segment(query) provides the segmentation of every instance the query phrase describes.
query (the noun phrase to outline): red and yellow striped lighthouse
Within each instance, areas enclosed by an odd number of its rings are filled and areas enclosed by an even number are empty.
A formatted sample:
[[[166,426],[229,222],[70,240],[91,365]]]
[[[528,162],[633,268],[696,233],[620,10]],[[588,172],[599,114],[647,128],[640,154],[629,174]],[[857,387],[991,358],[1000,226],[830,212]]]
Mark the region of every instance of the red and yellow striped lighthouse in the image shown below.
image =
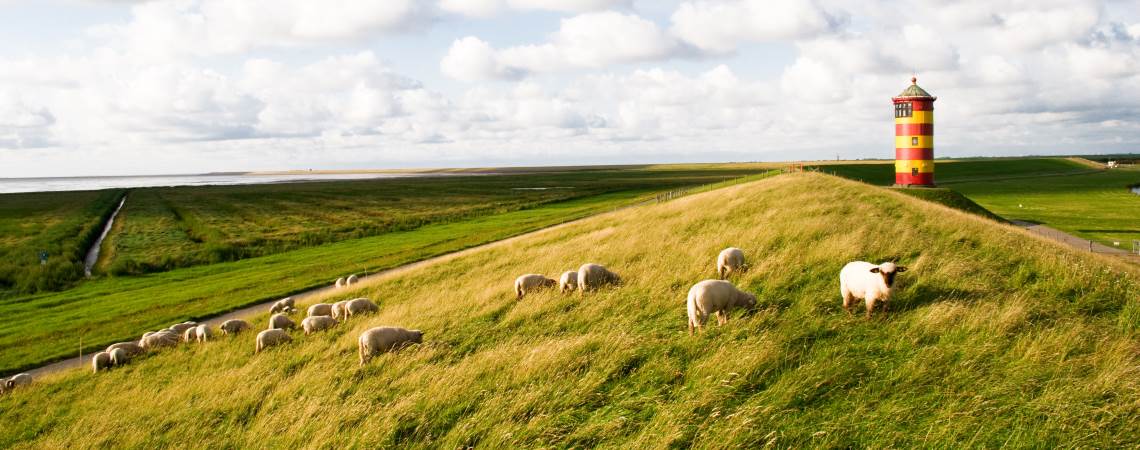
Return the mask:
[[[898,96],[892,98],[894,104],[896,140],[895,139],[896,157],[895,169],[897,186],[934,186],[933,135],[933,104],[936,99],[916,84],[916,78],[911,78],[912,83]]]

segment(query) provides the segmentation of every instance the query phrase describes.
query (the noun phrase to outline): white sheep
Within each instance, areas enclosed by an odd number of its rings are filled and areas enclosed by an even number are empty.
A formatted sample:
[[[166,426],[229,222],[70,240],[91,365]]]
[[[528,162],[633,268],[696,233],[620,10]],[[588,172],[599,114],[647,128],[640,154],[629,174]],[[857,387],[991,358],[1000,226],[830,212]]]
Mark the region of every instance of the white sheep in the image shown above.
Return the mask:
[[[117,349],[123,349],[128,357],[132,357],[143,353],[146,351],[142,346],[135,342],[122,342],[113,344],[105,349],[106,352],[111,353]]]
[[[209,326],[205,324],[201,324],[195,328],[195,340],[200,343],[207,342],[212,336],[212,332]]]
[[[883,302],[883,312],[886,313],[896,275],[907,270],[905,266],[898,266],[892,262],[888,262],[877,265],[862,261],[854,261],[844,266],[840,273],[840,289],[843,300],[843,305],[848,314],[851,314],[850,308],[856,298],[864,300],[866,309],[866,318],[870,319],[876,303]]]
[[[525,274],[517,278],[514,284],[514,288],[517,299],[521,299],[529,292],[541,289],[553,287],[557,285],[557,281],[546,277],[540,274]]]
[[[163,330],[147,335],[141,340],[140,344],[144,349],[151,350],[157,349],[163,347],[171,347],[177,345],[180,337],[169,330]]]
[[[561,274],[559,282],[559,289],[561,293],[576,291],[578,284],[578,271],[567,271]]]
[[[260,332],[256,338],[256,346],[255,353],[258,353],[268,347],[290,342],[291,338],[288,333],[281,329],[269,329]]]
[[[124,365],[130,361],[130,357],[125,349],[121,348],[116,348],[108,352],[110,364],[113,366],[119,366]]]
[[[744,252],[741,249],[733,247],[729,247],[720,252],[717,259],[717,272],[720,279],[726,279],[729,274],[744,270],[745,262]]]
[[[345,318],[365,313],[371,313],[378,312],[379,309],[377,305],[367,298],[358,298],[346,302],[343,308]]]
[[[296,323],[283,313],[278,313],[270,316],[268,329],[296,329]]]
[[[341,288],[345,287],[345,281],[346,281],[344,277],[340,277],[335,280],[335,287],[337,288]]]
[[[291,309],[295,308],[294,300],[292,297],[288,297],[277,301],[271,306],[270,310],[270,314],[283,313],[281,312],[288,313]]]
[[[692,335],[695,327],[699,332],[706,322],[709,315],[715,313],[720,325],[726,324],[728,312],[735,308],[753,308],[756,303],[755,295],[739,290],[732,283],[721,280],[704,280],[694,285],[689,291],[687,298],[687,306],[689,334]]]
[[[348,301],[340,301],[333,304],[331,308],[331,317],[338,320],[343,320],[345,316],[344,306]]]
[[[181,342],[186,343],[195,341],[197,336],[197,327],[192,327],[184,330],[181,336]]]
[[[345,286],[351,286],[356,284],[359,280],[358,276],[354,274],[352,274],[345,279]]]
[[[20,373],[0,382],[0,394],[12,391],[19,387],[31,384],[32,380],[31,375],[24,373]]]
[[[189,321],[173,325],[167,329],[173,331],[177,335],[181,336],[187,329],[196,327],[198,325],[196,322]]]
[[[591,263],[581,265],[578,271],[578,287],[580,293],[584,293],[590,290],[596,289],[603,285],[610,284],[619,284],[621,280],[619,276],[602,265]]]
[[[325,303],[318,303],[310,306],[307,311],[307,317],[322,316],[332,316],[332,305]]]
[[[97,373],[101,370],[107,369],[111,367],[111,363],[110,356],[107,352],[98,352],[92,356],[91,361],[92,363],[93,373]]]
[[[252,327],[247,321],[237,319],[231,319],[222,323],[219,327],[224,335],[237,334]]]
[[[398,349],[406,345],[422,343],[423,332],[418,330],[409,330],[404,328],[383,326],[372,328],[363,332],[358,339],[358,348],[361,365],[365,364],[373,355]]]
[[[304,319],[301,324],[305,334],[308,335],[315,332],[324,330],[335,326],[338,322],[330,316],[326,315],[322,315],[318,316],[312,316]]]

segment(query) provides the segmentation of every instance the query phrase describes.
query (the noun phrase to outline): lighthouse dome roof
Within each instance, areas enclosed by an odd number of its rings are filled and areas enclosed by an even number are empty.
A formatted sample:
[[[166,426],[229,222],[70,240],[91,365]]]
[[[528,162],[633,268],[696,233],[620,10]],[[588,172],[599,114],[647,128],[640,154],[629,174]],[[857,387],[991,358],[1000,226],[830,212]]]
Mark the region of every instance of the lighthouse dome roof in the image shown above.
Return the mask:
[[[923,89],[916,84],[917,79],[912,77],[912,84],[902,91],[896,98],[912,98],[916,97],[931,98],[935,98]]]

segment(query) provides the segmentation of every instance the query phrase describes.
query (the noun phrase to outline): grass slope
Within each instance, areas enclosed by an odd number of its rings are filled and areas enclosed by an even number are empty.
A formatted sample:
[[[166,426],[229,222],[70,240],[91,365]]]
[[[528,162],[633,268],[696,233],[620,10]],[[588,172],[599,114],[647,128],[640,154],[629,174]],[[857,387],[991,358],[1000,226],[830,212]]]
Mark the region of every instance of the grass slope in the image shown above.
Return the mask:
[[[455,251],[598,213],[650,198],[660,191],[656,189],[632,189],[547,204],[532,208],[456,222],[424,226],[418,229],[341,242],[233,262],[207,265],[142,276],[102,278],[66,291],[23,298],[0,299],[0,312],[6,320],[0,322],[0,374],[10,373],[74,355],[81,347],[87,351],[103,348],[114,341],[136,337],[140,330],[165,326],[178,321],[214,315],[331,283],[335,278],[352,273],[372,272]],[[708,186],[736,183],[737,178]]]
[[[1019,158],[1017,159],[989,159],[946,161],[935,161],[935,176],[937,185],[954,184],[975,180],[1010,179],[1041,176],[1048,174],[1070,174],[1080,172],[1087,172],[1092,169],[1084,164],[1065,158]],[[894,161],[851,164],[833,164],[814,166],[818,171],[841,176],[877,185],[891,185],[895,182]]]
[[[651,206],[620,211],[418,269],[339,297],[366,295],[380,302],[380,314],[356,319],[329,332],[307,337],[295,334],[292,344],[253,356],[253,334],[165,351],[104,374],[71,373],[0,399],[0,447],[26,448],[199,446],[224,448],[529,447],[807,447],[1119,447],[1140,441],[1136,423],[1140,416],[1140,312],[1136,269],[1111,260],[1074,252],[1010,227],[874,187],[817,174],[789,174]],[[684,294],[693,283],[712,276],[714,255],[728,244],[745,248],[753,267],[734,282],[760,296],[760,309],[692,338],[685,334]],[[869,321],[842,313],[835,276],[846,261],[891,259],[907,264],[891,314]],[[625,285],[579,298],[547,291],[516,302],[510,290],[515,275],[528,272],[557,273],[589,260],[605,264],[624,275]],[[358,367],[354,344],[359,332],[382,323],[424,329],[427,342]]]

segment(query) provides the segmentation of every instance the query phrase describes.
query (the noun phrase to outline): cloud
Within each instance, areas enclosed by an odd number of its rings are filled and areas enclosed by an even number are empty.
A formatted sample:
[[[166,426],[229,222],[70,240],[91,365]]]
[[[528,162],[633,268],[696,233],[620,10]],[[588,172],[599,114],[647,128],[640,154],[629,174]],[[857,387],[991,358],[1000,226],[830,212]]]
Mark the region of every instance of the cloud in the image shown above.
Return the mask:
[[[540,10],[575,13],[603,10],[631,6],[631,0],[441,0],[439,5],[442,11],[476,17],[490,17],[507,10]]]
[[[652,22],[634,15],[608,11],[582,14],[562,20],[559,30],[550,36],[549,42],[542,44],[517,46],[496,50],[487,43],[475,37],[468,37],[455,41],[441,62],[441,71],[453,78],[466,81],[518,78],[526,74],[585,68],[595,69],[617,64],[665,59],[683,51],[682,45]]]
[[[0,149],[6,148],[19,149],[51,146],[54,142],[51,127],[56,121],[54,115],[45,106],[28,104],[21,98],[13,93],[0,91]]]
[[[744,43],[808,38],[832,32],[840,28],[844,21],[843,15],[827,12],[812,0],[794,0],[775,2],[760,0],[701,0],[683,3],[672,15],[672,30],[677,36],[703,50],[716,53],[732,52]]]

